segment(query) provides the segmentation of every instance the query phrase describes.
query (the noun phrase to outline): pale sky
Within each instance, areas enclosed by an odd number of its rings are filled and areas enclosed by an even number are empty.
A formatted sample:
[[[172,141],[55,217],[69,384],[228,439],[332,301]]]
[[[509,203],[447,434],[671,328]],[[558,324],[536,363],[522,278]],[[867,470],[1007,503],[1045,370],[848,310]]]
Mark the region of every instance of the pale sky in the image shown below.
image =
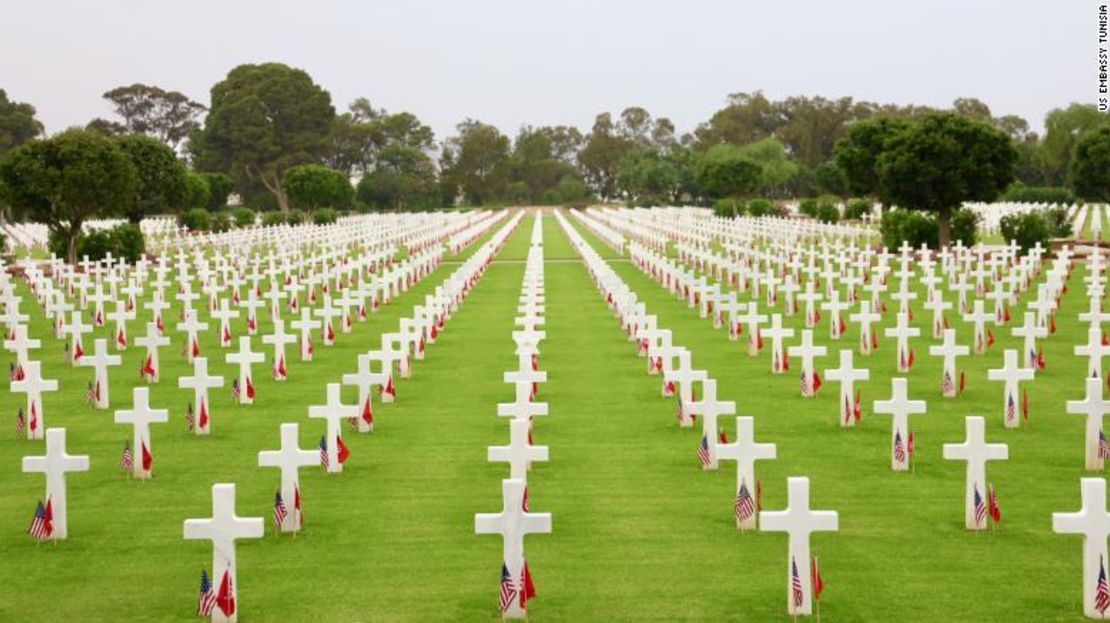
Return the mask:
[[[280,61],[306,70],[331,93],[338,112],[359,95],[388,110],[414,112],[443,139],[466,116],[492,123],[513,136],[521,125],[571,124],[587,132],[596,114],[641,104],[655,116],[669,116],[681,132],[690,131],[722,106],[728,93],[761,90],[770,98],[810,95],[946,107],[958,96],[979,97],[997,114],[1020,114],[1039,130],[1046,111],[1076,101],[1093,104],[1096,85],[1096,4],[1087,0],[929,0],[913,3],[896,0],[678,0],[482,0],[432,1],[240,0],[171,2],[130,0],[7,1],[0,11],[0,85],[13,99],[33,103],[49,133],[111,114],[102,92],[139,81],[179,91],[207,105],[209,88],[238,63]]]

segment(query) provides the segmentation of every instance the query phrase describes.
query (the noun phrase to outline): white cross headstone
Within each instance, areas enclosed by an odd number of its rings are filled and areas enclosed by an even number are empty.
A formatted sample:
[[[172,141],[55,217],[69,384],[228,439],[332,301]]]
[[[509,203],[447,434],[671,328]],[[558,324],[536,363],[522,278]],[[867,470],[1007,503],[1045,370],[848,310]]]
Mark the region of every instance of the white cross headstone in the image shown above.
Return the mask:
[[[716,445],[716,456],[718,460],[734,460],[737,464],[737,498],[735,502],[736,528],[742,530],[755,529],[758,514],[756,510],[758,488],[755,471],[755,462],[759,460],[772,460],[776,458],[776,445],[772,443],[757,443],[754,438],[754,418],[747,416],[736,417],[737,429],[735,442]]]
[[[1105,609],[1101,610],[1096,606],[1098,592],[1097,579],[1103,573],[1110,574],[1107,570],[1107,539],[1110,534],[1110,514],[1106,509],[1106,481],[1102,478],[1081,478],[1082,505],[1080,511],[1073,513],[1053,513],[1053,531],[1060,534],[1083,534],[1083,612],[1088,618],[1105,619]]]
[[[945,329],[942,345],[933,345],[929,347],[929,354],[933,356],[939,356],[943,358],[942,387],[942,395],[946,398],[956,397],[958,391],[956,357],[970,354],[970,347],[956,344],[956,329]]]
[[[1013,349],[1005,349],[1004,354],[1004,364],[1002,368],[988,370],[988,379],[994,381],[1004,381],[1003,407],[1004,425],[1008,428],[1016,428],[1020,426],[1021,418],[1017,412],[1025,407],[1018,405],[1019,399],[1018,394],[1019,382],[1034,379],[1035,371],[1031,368],[1018,368],[1018,352]]]
[[[121,356],[108,354],[107,339],[99,338],[94,341],[94,352],[91,356],[87,354],[80,360],[80,365],[94,368],[94,376],[95,406],[100,409],[107,409],[109,405],[109,384],[108,367],[119,365],[122,360]]]
[[[46,454],[42,456],[28,456],[22,458],[22,472],[27,473],[44,473],[46,480],[45,500],[52,506],[53,528],[50,538],[56,540],[65,540],[68,534],[66,473],[70,472],[89,471],[89,457],[85,455],[71,455],[66,452],[66,428],[52,428],[46,431]]]
[[[325,446],[328,458],[327,469],[329,473],[342,473],[342,464],[339,459],[339,445],[342,432],[341,423],[345,421],[358,416],[358,407],[354,405],[346,405],[341,402],[341,383],[328,383],[326,391],[326,404],[318,406],[309,406],[309,418],[315,418],[324,419],[326,423]]]
[[[810,615],[812,606],[812,579],[809,572],[810,560],[810,537],[814,531],[838,531],[838,514],[834,511],[812,511],[809,506],[809,479],[805,477],[789,477],[788,482],[788,505],[784,511],[761,511],[760,516],[760,530],[768,532],[786,532],[788,537],[787,594],[788,613],[792,615]],[[794,598],[794,582],[801,586],[801,603],[797,604]]]
[[[703,470],[716,470],[718,466],[716,451],[718,436],[718,418],[723,415],[732,415],[736,413],[736,405],[734,401],[722,401],[717,399],[717,386],[715,378],[702,381],[703,395],[700,400],[693,400],[688,406],[688,414],[702,417],[703,433],[699,449]]]
[[[53,392],[58,390],[58,381],[54,379],[44,379],[41,375],[41,362],[35,361],[28,361],[24,368],[23,379],[10,382],[10,392],[27,393],[26,408],[27,425],[26,432],[28,439],[43,439],[45,429],[42,397],[42,392],[47,391]]]
[[[854,368],[853,351],[846,349],[841,349],[839,367],[826,370],[826,378],[831,381],[838,381],[840,385],[840,396],[838,409],[841,413],[839,420],[842,427],[853,427],[856,422],[856,404],[853,400],[855,389],[855,382],[869,380],[869,369],[865,368],[858,369]]]
[[[814,367],[814,357],[824,357],[827,353],[826,347],[813,345],[813,331],[809,329],[801,330],[801,344],[788,347],[789,356],[796,356],[800,358],[801,378],[801,393],[803,397],[814,397],[819,386],[819,378]]]
[[[255,395],[252,373],[252,364],[264,362],[265,358],[263,353],[251,351],[250,336],[239,336],[239,351],[225,355],[225,361],[230,364],[237,364],[239,369],[238,384],[241,391],[237,401],[242,405],[248,405],[253,403]]]
[[[114,421],[119,424],[131,424],[133,428],[133,447],[132,474],[137,479],[149,479],[152,475],[153,450],[150,429],[150,423],[163,423],[168,422],[169,418],[168,410],[160,409],[151,409],[149,402],[149,387],[135,387],[133,391],[133,408],[129,410],[118,410],[115,414]],[[147,457],[151,457],[148,463]]]
[[[178,387],[183,388],[192,388],[194,392],[194,401],[196,405],[196,418],[194,429],[197,435],[207,435],[210,431],[211,416],[208,391],[211,388],[224,387],[224,378],[220,376],[209,376],[208,371],[207,358],[199,357],[193,360],[193,376],[182,376],[178,378]]]
[[[507,462],[510,466],[510,478],[518,479],[527,484],[527,473],[533,461],[548,461],[548,448],[544,446],[534,446],[529,443],[529,421],[520,419],[512,419],[510,423],[510,444],[506,446],[489,446],[487,456],[487,460],[491,462]]]
[[[1105,464],[1100,452],[1101,443],[1105,440],[1103,429],[1103,420],[1105,415],[1110,412],[1110,401],[1103,399],[1101,379],[1094,377],[1087,377],[1085,381],[1086,385],[1086,395],[1084,399],[1079,401],[1067,400],[1066,407],[1066,413],[1086,416],[1084,445],[1085,451],[1085,466],[1087,470],[1102,471]]]
[[[966,421],[966,440],[961,444],[943,444],[943,458],[950,460],[963,460],[967,462],[965,492],[965,525],[968,530],[983,530],[987,528],[987,515],[986,510],[987,498],[986,463],[990,460],[1008,460],[1008,445],[999,443],[989,444],[985,442],[985,419],[980,416],[967,416]]]
[[[303,450],[299,448],[299,425],[295,423],[283,423],[280,427],[281,446],[280,450],[258,452],[258,466],[263,467],[275,467],[281,470],[281,493],[283,502],[289,510],[280,526],[281,532],[299,532],[302,524],[299,503],[300,498],[299,479],[299,468],[306,466],[319,466],[321,459],[319,449]]]
[[[523,507],[526,484],[522,480],[506,479],[503,483],[503,510],[499,513],[480,513],[475,515],[475,530],[477,534],[500,534],[503,540],[503,565],[508,570],[512,583],[518,594],[524,588],[523,573],[525,560],[524,553],[524,537],[528,534],[550,533],[552,529],[552,517],[550,513],[538,513],[526,512]],[[525,612],[520,606],[520,600],[514,598],[502,616],[515,619],[524,618]]]
[[[889,400],[875,401],[873,408],[875,414],[892,415],[891,446],[891,469],[895,471],[906,471],[909,467],[909,416],[922,414],[926,414],[926,402],[922,400],[908,400],[908,382],[906,378],[893,378],[892,383],[892,395]]]
[[[241,608],[237,593],[236,540],[250,538],[260,538],[264,536],[264,520],[260,517],[239,517],[235,511],[236,499],[234,483],[213,484],[212,491],[212,517],[204,519],[185,519],[184,524],[184,539],[189,540],[211,540],[213,548],[212,582],[214,586],[213,590],[218,590],[226,576],[229,586],[230,600],[235,606],[230,612],[225,613],[219,605],[212,610],[212,623],[235,623]]]
[[[162,335],[155,322],[148,322],[146,334],[135,339],[136,345],[145,347],[146,352],[141,370],[143,376],[149,383],[158,383],[160,375],[159,347],[170,344],[170,338]]]

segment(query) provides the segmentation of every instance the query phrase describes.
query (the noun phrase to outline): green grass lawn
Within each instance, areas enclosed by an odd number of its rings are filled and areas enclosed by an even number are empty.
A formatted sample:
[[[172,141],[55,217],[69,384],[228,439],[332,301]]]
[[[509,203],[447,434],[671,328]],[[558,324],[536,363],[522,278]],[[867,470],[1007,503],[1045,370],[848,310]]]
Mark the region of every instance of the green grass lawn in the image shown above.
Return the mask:
[[[529,217],[520,226],[410,380],[400,380],[396,405],[376,405],[376,427],[371,436],[344,431],[353,455],[340,476],[302,470],[306,528],[300,537],[276,537],[269,519],[279,472],[257,467],[257,451],[277,448],[280,422],[300,422],[302,448],[317,445],[324,423],[306,418],[308,405],[324,403],[324,385],[355,368],[355,359],[458,266],[451,261],[329,348],[318,345],[316,361],[305,365],[291,357],[288,383],[278,384],[256,367],[257,400],[253,406],[235,407],[226,391],[213,394],[213,435],[200,439],[186,432],[182,412],[190,395],[174,381],[189,368],[178,353],[180,337],[162,351],[163,380],[152,392],[152,404],[171,409],[171,424],[154,426],[155,478],[145,484],[123,477],[117,465],[129,428],[112,423],[112,414],[84,407],[84,388],[92,370],[68,368],[44,318],[23,290],[48,377],[61,379],[62,391],[45,396],[47,424],[67,427],[71,452],[91,455],[92,472],[70,476],[68,542],[37,546],[23,533],[44,487],[41,475],[20,474],[21,456],[42,453],[42,444],[0,438],[0,559],[5,571],[0,621],[192,621],[199,573],[212,561],[209,543],[182,540],[182,520],[210,516],[210,486],[217,482],[237,482],[239,515],[266,517],[267,537],[239,543],[239,597],[243,621],[496,621],[501,539],[473,533],[474,513],[500,511],[505,464],[486,463],[486,446],[508,443],[508,422],[496,416],[496,403],[513,399],[501,373],[517,365],[510,336],[532,224]],[[1085,363],[1070,352],[1087,334],[1074,315],[1086,308],[1078,269],[1059,316],[1059,332],[1044,344],[1048,366],[1029,387],[1033,412],[1029,428],[1009,432],[1002,427],[1001,384],[986,381],[986,369],[1001,365],[1001,350],[1020,345],[1006,327],[987,356],[960,358],[969,390],[955,401],[940,398],[940,362],[927,355],[928,339],[916,339],[917,365],[909,376],[911,397],[929,400],[929,414],[911,420],[918,447],[916,472],[897,475],[889,470],[889,418],[870,415],[871,401],[888,397],[895,366],[893,342],[884,340],[870,362],[871,380],[861,384],[865,406],[862,427],[844,431],[837,426],[836,387],[830,383],[813,401],[800,398],[796,375],[771,376],[767,355],[755,358],[600,242],[571,220],[693,356],[719,383],[719,396],[737,401],[740,415],[755,415],[757,439],[778,443],[778,460],[758,463],[766,510],[785,507],[787,475],[809,476],[813,507],[839,511],[841,532],[817,534],[813,541],[827,585],[820,611],[828,621],[1068,621],[1081,619],[1080,539],[1051,533],[1051,512],[1078,510],[1084,418],[1064,415],[1064,400],[1082,398]],[[783,534],[739,534],[733,527],[734,465],[706,474],[695,457],[698,431],[678,429],[673,409],[607,308],[554,217],[544,218],[547,322],[540,363],[550,381],[539,390],[552,415],[537,420],[534,442],[550,446],[551,462],[536,464],[529,478],[532,511],[553,513],[553,534],[528,536],[525,549],[539,591],[529,616],[537,621],[682,620],[785,620],[786,538]],[[967,533],[963,528],[963,463],[941,460],[941,443],[962,441],[967,414],[987,415],[989,441],[1009,443],[1011,460],[989,464],[987,473],[999,492],[1004,522],[996,533]],[[113,409],[128,406],[142,350],[132,347],[112,374]],[[839,344],[829,344],[827,328],[815,334],[831,351],[817,368],[835,367],[837,347],[854,347],[859,337],[852,327]],[[232,375],[212,332],[202,344],[217,373]],[[10,426],[23,395],[0,394],[1,425]],[[917,325],[930,322],[917,301]],[[736,425],[726,417],[721,424],[732,437]],[[955,322],[965,343],[969,328]]]

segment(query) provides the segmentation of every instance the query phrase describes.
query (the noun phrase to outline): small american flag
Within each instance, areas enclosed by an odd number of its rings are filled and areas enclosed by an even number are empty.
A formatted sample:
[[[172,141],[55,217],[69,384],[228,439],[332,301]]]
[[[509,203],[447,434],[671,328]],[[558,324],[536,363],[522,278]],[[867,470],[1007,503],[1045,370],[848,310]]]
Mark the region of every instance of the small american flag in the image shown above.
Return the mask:
[[[124,446],[120,462],[120,468],[125,472],[133,471],[134,461],[133,452],[129,442],[125,440]]]
[[[985,522],[987,514],[987,508],[978,490],[976,485],[973,490],[974,516],[975,525],[981,525]]]
[[[1100,555],[1100,570],[1096,585],[1095,603],[1095,607],[1102,615],[1110,606],[1110,588],[1108,588],[1104,562]]]
[[[319,447],[320,453],[321,463],[325,470],[328,469],[330,464],[329,459],[327,446],[326,441],[326,436],[322,436],[320,442]]]
[[[703,467],[709,466],[711,464],[711,460],[709,452],[708,437],[707,435],[703,435],[701,442],[698,447],[698,457]]]
[[[1109,444],[1101,428],[1099,432],[1098,449],[1098,455],[1100,459],[1105,459],[1110,458],[1110,442]]]
[[[196,421],[192,403],[191,402],[187,404],[187,408],[184,415],[187,426],[187,430],[191,432],[195,429]]]
[[[900,431],[896,431],[893,449],[893,455],[896,463],[901,464],[906,462],[906,451]]]
[[[943,375],[942,384],[942,392],[945,396],[951,394],[955,392],[955,386],[954,381],[951,375],[946,370]]]
[[[88,405],[92,405],[96,403],[99,398],[99,394],[98,387],[93,381],[89,381],[87,386],[86,397],[86,402]]]
[[[502,612],[506,612],[516,597],[517,593],[515,585],[508,570],[506,565],[503,563],[501,575],[499,598],[499,607]]]
[[[15,434],[16,438],[21,438],[25,436],[26,426],[26,418],[21,407],[17,414],[15,429]]]
[[[32,521],[27,531],[35,540],[43,540],[49,538],[52,534],[53,530],[52,517],[52,506],[49,499],[45,506],[39,501]]]
[[[792,563],[791,580],[793,603],[795,609],[799,608],[803,605],[804,599],[804,595],[796,560],[792,557]]]
[[[802,370],[800,378],[800,390],[803,395],[807,395],[809,386],[807,376],[805,370]]]
[[[211,615],[216,603],[216,595],[212,585],[208,577],[206,570],[202,570],[200,587],[198,596],[197,613],[198,616],[207,617]]]
[[[1007,401],[1005,417],[1007,422],[1014,421],[1017,415],[1016,401],[1013,395],[1011,394],[1007,396]]]
[[[280,491],[275,493],[275,500],[273,514],[273,519],[275,527],[279,531],[288,514],[287,508],[282,498]]]
[[[237,379],[233,379],[231,386],[231,394],[232,400],[238,402],[240,398],[241,392],[240,385]]]
[[[734,505],[734,509],[736,516],[737,522],[743,522],[754,516],[755,511],[754,502],[745,482],[742,482],[737,495]]]

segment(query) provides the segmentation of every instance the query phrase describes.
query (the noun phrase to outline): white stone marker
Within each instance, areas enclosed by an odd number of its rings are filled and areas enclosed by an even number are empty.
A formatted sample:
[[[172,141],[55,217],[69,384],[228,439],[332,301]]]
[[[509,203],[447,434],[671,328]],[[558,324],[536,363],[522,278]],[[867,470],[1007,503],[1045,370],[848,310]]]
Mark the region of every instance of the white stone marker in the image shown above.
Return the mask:
[[[235,512],[235,483],[213,484],[212,491],[213,516],[205,519],[185,519],[184,524],[184,539],[189,540],[211,540],[213,547],[212,581],[214,590],[218,591],[226,576],[229,587],[230,603],[235,605],[227,614],[218,605],[212,610],[211,623],[235,623],[241,609],[237,595],[236,540],[248,538],[260,538],[264,536],[264,520],[260,517],[239,517]]]
[[[941,383],[942,395],[946,398],[955,397],[958,393],[956,357],[969,355],[970,351],[968,346],[956,344],[956,329],[944,329],[943,344],[929,346],[929,354],[933,356],[941,356],[943,360],[942,385]]]
[[[389,373],[384,371],[377,373],[372,372],[372,362],[381,360],[374,358],[372,352],[358,355],[357,371],[353,374],[343,374],[341,384],[357,386],[359,393],[359,400],[358,404],[359,414],[356,424],[358,432],[372,432],[374,423],[372,400],[373,389],[374,385],[383,386],[389,379]]]
[[[89,457],[85,455],[69,455],[66,449],[66,428],[52,428],[46,431],[46,454],[42,456],[30,456],[22,458],[22,472],[27,473],[44,473],[46,480],[45,500],[51,504],[53,517],[53,529],[50,538],[54,540],[63,540],[67,538],[67,499],[66,476],[67,472],[81,472],[89,470]]]
[[[1004,381],[1003,409],[1004,425],[1008,428],[1019,428],[1022,418],[1018,411],[1024,409],[1024,405],[1019,406],[1018,390],[1020,381],[1033,380],[1035,375],[1034,368],[1018,368],[1018,352],[1014,349],[1005,349],[1004,354],[1004,364],[1002,368],[988,370],[988,379],[994,381]]]
[[[231,364],[237,364],[239,368],[238,382],[240,390],[238,399],[239,405],[248,405],[253,403],[255,396],[255,392],[252,375],[252,364],[264,362],[265,358],[263,353],[251,351],[251,338],[247,336],[239,336],[239,351],[225,355],[225,362]]]
[[[488,462],[507,462],[510,466],[510,479],[518,479],[527,484],[527,474],[533,461],[548,461],[548,446],[532,446],[529,441],[529,433],[530,425],[528,420],[514,419],[510,422],[510,444],[506,446],[488,446],[487,458]]]
[[[889,400],[875,401],[873,408],[875,414],[892,415],[891,446],[891,469],[895,471],[905,471],[909,469],[909,416],[926,414],[926,402],[922,400],[908,400],[908,382],[906,378],[893,378],[892,383],[892,395]]]
[[[950,460],[962,460],[967,461],[965,493],[965,525],[968,530],[986,530],[988,521],[987,501],[986,462],[990,460],[1008,460],[1008,445],[999,443],[989,444],[985,442],[985,419],[980,416],[967,416],[966,421],[966,440],[961,444],[943,444],[943,458]]]
[[[26,434],[28,439],[43,439],[45,428],[42,398],[42,392],[47,391],[53,392],[58,390],[58,381],[54,379],[44,379],[41,375],[41,362],[35,361],[29,361],[25,364],[23,379],[10,382],[10,392],[26,393],[27,397],[26,404],[27,423]]]
[[[287,362],[285,354],[285,348],[286,344],[291,344],[297,341],[297,336],[285,332],[285,324],[284,319],[278,318],[273,323],[273,333],[262,336],[262,343],[273,346],[272,365],[272,376],[275,381],[285,381],[287,378]]]
[[[187,339],[184,350],[187,362],[191,362],[201,354],[198,338],[198,331],[206,331],[208,327],[207,323],[200,323],[197,319],[197,311],[190,309],[185,311],[185,320],[177,325],[177,330],[186,332]]]
[[[135,387],[133,391],[133,410],[117,410],[113,420],[118,424],[131,424],[133,428],[133,440],[132,447],[135,454],[132,463],[132,475],[137,479],[149,479],[152,475],[153,452],[150,428],[150,423],[166,423],[169,419],[168,410],[162,409],[158,410],[149,408],[149,387]]]
[[[239,311],[231,309],[228,299],[221,299],[219,309],[211,313],[211,317],[218,319],[220,323],[219,330],[219,343],[222,348],[228,348],[232,345],[233,339],[230,322],[232,318],[239,318]]]
[[[355,405],[344,405],[341,401],[341,383],[328,383],[326,391],[326,405],[309,407],[309,417],[322,419],[326,420],[326,431],[325,435],[326,451],[328,457],[327,468],[328,473],[342,473],[342,464],[339,459],[339,445],[342,432],[342,422],[358,416],[359,408]]]
[[[1110,573],[1106,570],[1107,560],[1107,539],[1110,534],[1110,514],[1106,510],[1106,481],[1102,478],[1081,478],[1082,505],[1080,511],[1073,513],[1053,513],[1053,531],[1062,534],[1083,534],[1083,610],[1086,617],[1096,619],[1105,619],[1105,611],[1101,611],[1096,607],[1097,583],[1100,573]]]
[[[964,322],[973,322],[974,332],[973,345],[975,354],[981,354],[985,353],[988,347],[988,341],[985,326],[986,321],[993,320],[994,314],[984,311],[984,302],[980,299],[976,299],[973,305],[973,312],[964,315]]]
[[[688,407],[689,414],[693,416],[701,416],[703,433],[698,450],[698,455],[704,470],[715,470],[719,467],[716,455],[716,448],[719,436],[717,419],[723,415],[734,415],[736,411],[736,403],[732,401],[723,401],[717,400],[717,383],[715,379],[707,379],[702,381],[703,395],[700,400],[691,401]]]
[[[193,362],[194,370],[192,376],[182,376],[178,378],[178,388],[192,388],[194,392],[194,399],[196,406],[196,422],[194,429],[197,435],[209,435],[211,417],[208,392],[210,388],[224,387],[224,378],[220,376],[208,376],[207,357],[197,357]]]
[[[813,397],[820,385],[820,381],[814,367],[814,357],[824,356],[828,353],[826,347],[813,345],[813,330],[806,329],[801,331],[801,345],[787,347],[789,356],[799,356],[801,372],[801,393],[803,397]]]
[[[1091,325],[1088,330],[1088,342],[1084,345],[1078,345],[1074,346],[1074,355],[1087,355],[1088,359],[1087,377],[1103,378],[1102,367],[1102,359],[1110,354],[1110,345],[1107,345],[1102,342],[1102,333],[1099,325]]]
[[[82,334],[91,332],[93,329],[92,325],[84,325],[80,310],[71,312],[71,322],[65,326],[64,332],[70,336],[70,360],[73,366],[77,366],[84,355],[84,351]]]
[[[170,338],[162,335],[155,322],[148,322],[146,334],[135,339],[136,345],[145,347],[146,351],[143,364],[140,370],[142,376],[150,383],[158,383],[160,376],[160,370],[159,347],[170,344]]]
[[[864,381],[869,380],[869,369],[865,368],[858,369],[854,368],[853,359],[853,351],[849,349],[841,349],[839,367],[826,370],[826,378],[831,381],[838,381],[840,385],[840,397],[838,406],[840,423],[841,427],[854,427],[859,416],[858,403],[854,401],[855,381]]]
[[[87,354],[81,358],[79,365],[94,368],[94,376],[95,406],[99,409],[107,409],[109,405],[109,384],[108,367],[119,365],[122,360],[121,356],[109,354],[106,338],[99,338],[94,341],[94,351],[92,355]]]
[[[897,322],[895,327],[885,329],[884,334],[888,337],[896,337],[896,365],[899,373],[908,373],[913,365],[914,355],[908,338],[920,336],[920,328],[910,326],[908,314],[899,312],[897,316]]]
[[[759,460],[772,460],[776,458],[776,445],[772,443],[757,443],[754,437],[754,418],[747,416],[740,416],[736,418],[737,429],[735,442],[716,445],[716,459],[721,460],[734,460],[737,464],[737,496],[734,502],[734,513],[736,517],[736,528],[742,530],[755,529],[757,522],[757,481],[755,471],[755,462]]]
[[[783,338],[790,338],[794,336],[794,330],[791,328],[784,328],[782,325],[782,314],[774,313],[771,317],[771,327],[765,330],[763,333],[771,339],[771,370],[773,374],[781,374],[786,372],[789,368],[783,343]]]
[[[35,339],[29,339],[27,325],[18,324],[12,329],[9,336],[4,340],[3,345],[6,350],[13,352],[16,356],[16,365],[23,368],[29,360],[29,351],[33,349],[37,349],[41,347],[41,340]]]
[[[1037,326],[1035,312],[1025,312],[1023,326],[1015,327],[1010,331],[1014,337],[1023,337],[1023,352],[1028,366],[1035,369],[1040,368],[1041,359],[1038,354],[1036,342],[1037,338],[1045,338],[1049,335],[1047,328]]]
[[[791,615],[810,615],[812,606],[812,591],[810,571],[810,536],[815,531],[838,531],[838,514],[834,511],[814,511],[809,509],[809,479],[805,477],[789,477],[788,482],[788,505],[784,511],[760,511],[760,530],[768,532],[786,532],[789,536],[787,574],[787,612]],[[801,589],[801,599],[795,600],[794,582],[799,582]]]
[[[508,570],[513,585],[517,590],[517,595],[523,589],[524,551],[524,537],[528,534],[546,534],[552,532],[552,515],[548,513],[533,513],[524,511],[523,504],[526,485],[523,480],[505,479],[503,483],[503,510],[499,513],[480,513],[475,515],[475,534],[500,534],[503,540],[503,565]],[[504,618],[520,619],[525,617],[525,610],[521,608],[519,599],[513,599],[509,606],[503,613]]]
[[[1102,471],[1104,466],[1104,460],[1099,451],[1103,434],[1103,417],[1110,412],[1110,401],[1103,399],[1101,378],[1087,377],[1085,381],[1086,385],[1086,397],[1079,401],[1068,400],[1066,404],[1066,412],[1070,414],[1085,415],[1086,419],[1084,447],[1085,451],[1085,469],[1095,471]]]
[[[314,353],[314,347],[312,339],[312,331],[321,326],[321,322],[313,319],[311,310],[307,307],[301,307],[301,318],[291,322],[291,326],[300,332],[300,355],[302,361],[312,361]]]
[[[295,423],[284,423],[280,425],[281,448],[275,451],[259,451],[257,464],[261,467],[278,467],[281,472],[281,491],[282,499],[289,510],[280,526],[281,532],[299,532],[303,523],[300,510],[299,468],[307,466],[319,466],[321,461],[319,449],[305,450],[299,449],[299,425]]]

